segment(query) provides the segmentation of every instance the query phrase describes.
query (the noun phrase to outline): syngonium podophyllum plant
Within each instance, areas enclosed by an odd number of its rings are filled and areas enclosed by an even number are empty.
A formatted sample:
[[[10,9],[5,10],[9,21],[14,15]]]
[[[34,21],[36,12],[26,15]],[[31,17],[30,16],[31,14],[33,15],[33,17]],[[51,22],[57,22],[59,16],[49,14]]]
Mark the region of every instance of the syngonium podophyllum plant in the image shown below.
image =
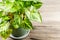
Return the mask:
[[[43,3],[39,0],[0,0],[0,36],[3,36],[1,37],[6,38],[12,33],[13,29],[16,29],[22,27],[20,28],[28,29],[32,29],[33,28],[32,25],[31,21],[37,21],[41,22],[42,20],[40,13],[38,12],[38,8],[40,8],[42,4]]]

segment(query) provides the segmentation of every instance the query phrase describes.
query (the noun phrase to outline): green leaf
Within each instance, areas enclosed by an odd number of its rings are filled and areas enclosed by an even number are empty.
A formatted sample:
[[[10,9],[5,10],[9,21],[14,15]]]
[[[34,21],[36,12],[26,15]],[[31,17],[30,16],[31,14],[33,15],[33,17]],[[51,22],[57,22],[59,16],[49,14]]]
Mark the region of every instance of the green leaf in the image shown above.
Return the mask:
[[[38,3],[34,3],[33,6],[38,9],[39,8],[42,6],[42,2],[36,2]]]
[[[0,7],[1,11],[4,11],[9,12],[12,7],[14,3],[15,2],[13,2],[10,0],[2,0],[2,2],[0,2]],[[13,0],[13,1],[14,1],[15,0]]]
[[[4,23],[0,24],[0,32],[2,32],[8,30],[8,29],[10,25],[10,23],[8,22],[2,22]]]
[[[11,2],[15,2],[15,0],[8,0]]]
[[[0,11],[0,17],[5,16],[9,15],[8,14],[7,12]]]
[[[9,16],[3,16],[2,19],[4,21],[8,21],[10,19]]]
[[[25,27],[29,29],[32,29],[33,28],[32,24],[28,18],[26,18],[25,17],[24,22],[26,26]]]
[[[9,29],[7,30],[0,33],[2,34],[0,34],[4,39],[4,40],[8,37],[9,37],[12,31],[13,30]]]
[[[0,11],[2,11],[3,7],[3,3],[1,1],[0,3]]]
[[[0,18],[2,16],[2,12],[0,12]]]
[[[33,28],[32,24],[28,18],[25,18],[23,22],[20,26],[21,28],[28,29],[33,29]]]
[[[19,26],[22,22],[22,20],[23,22],[22,17],[19,16],[21,15],[14,14],[14,19],[12,23],[12,24],[14,27],[15,28],[19,28],[21,26]]]
[[[14,21],[18,24],[20,25],[22,22],[22,17],[19,15],[15,14],[14,17]]]
[[[14,3],[7,1],[6,0],[5,7],[4,11],[5,11],[9,12],[12,7]]]
[[[0,18],[0,25],[2,22],[2,18]]]
[[[18,11],[21,7],[19,3],[20,2],[14,2],[13,6],[10,8],[9,12],[14,12]]]
[[[28,1],[39,2],[41,0],[20,0],[23,1]]]
[[[13,31],[9,29],[10,23],[8,22],[4,22],[0,24],[0,35],[4,38],[6,39],[10,34],[10,33]]]
[[[26,9],[25,8],[25,12],[26,16],[30,19],[28,20],[35,21],[42,22],[42,18],[38,11],[37,10],[37,9],[32,6],[30,6],[32,7],[28,9],[30,10]]]

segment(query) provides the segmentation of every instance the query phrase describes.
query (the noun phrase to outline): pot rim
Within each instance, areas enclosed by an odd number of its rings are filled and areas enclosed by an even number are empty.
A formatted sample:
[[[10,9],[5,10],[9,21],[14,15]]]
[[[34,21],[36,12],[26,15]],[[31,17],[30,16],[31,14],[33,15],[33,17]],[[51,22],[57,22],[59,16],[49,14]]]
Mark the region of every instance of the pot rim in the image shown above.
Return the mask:
[[[28,31],[25,35],[18,37],[14,37],[11,33],[10,37],[16,39],[22,39],[29,35],[30,31],[29,29]]]

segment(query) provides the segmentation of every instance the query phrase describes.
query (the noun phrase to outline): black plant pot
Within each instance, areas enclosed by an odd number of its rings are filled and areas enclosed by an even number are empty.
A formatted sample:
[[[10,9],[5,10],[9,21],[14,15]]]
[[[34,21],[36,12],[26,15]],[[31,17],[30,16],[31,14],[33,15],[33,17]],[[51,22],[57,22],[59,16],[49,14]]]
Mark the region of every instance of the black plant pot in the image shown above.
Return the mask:
[[[27,37],[30,32],[30,30],[28,30],[21,28],[17,28],[19,29],[14,29],[11,35],[10,36],[11,38],[16,39],[22,39],[26,37]]]

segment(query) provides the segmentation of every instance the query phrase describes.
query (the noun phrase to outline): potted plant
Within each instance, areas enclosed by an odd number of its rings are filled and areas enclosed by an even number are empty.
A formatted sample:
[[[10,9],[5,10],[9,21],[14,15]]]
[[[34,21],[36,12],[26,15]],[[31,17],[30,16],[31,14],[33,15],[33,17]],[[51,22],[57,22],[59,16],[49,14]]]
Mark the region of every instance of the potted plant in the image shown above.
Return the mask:
[[[5,39],[10,36],[11,37],[15,39],[21,39],[26,37],[29,33],[32,28],[33,30],[33,27],[31,21],[37,21],[41,22],[42,20],[40,13],[38,12],[38,8],[40,8],[42,4],[42,2],[38,0],[1,0],[0,3],[0,36],[4,38]]]

